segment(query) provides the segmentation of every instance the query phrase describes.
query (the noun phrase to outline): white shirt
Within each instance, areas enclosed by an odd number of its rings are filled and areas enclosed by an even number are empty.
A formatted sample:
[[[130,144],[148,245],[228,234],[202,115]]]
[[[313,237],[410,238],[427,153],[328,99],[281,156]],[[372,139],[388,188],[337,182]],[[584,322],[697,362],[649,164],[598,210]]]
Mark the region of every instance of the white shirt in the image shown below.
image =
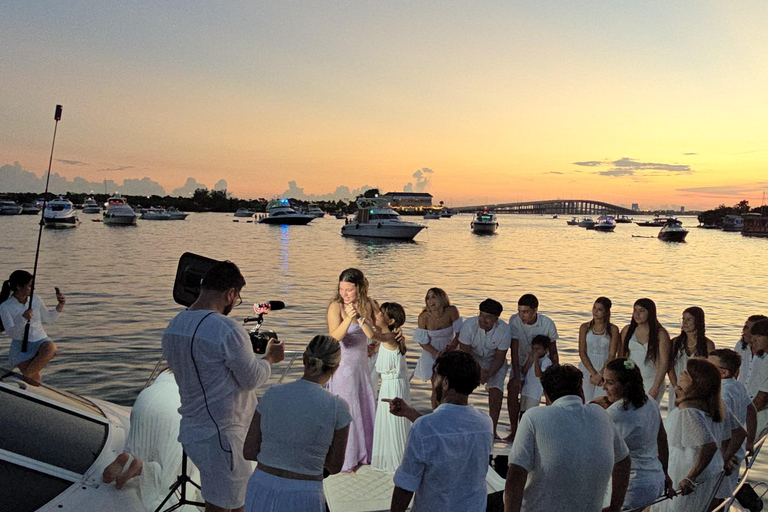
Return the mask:
[[[747,425],[746,421],[747,415],[747,409],[753,403],[744,384],[732,378],[721,380],[721,392],[722,400],[724,405],[734,417],[741,427],[746,431]],[[746,454],[746,439],[735,455],[739,460],[743,460]],[[734,424],[732,428],[737,427]]]
[[[750,346],[748,345],[744,348],[742,348],[743,344],[742,340],[739,340],[733,349],[741,356],[741,363],[738,380],[746,385],[749,378],[754,360],[752,355]]]
[[[517,313],[510,317],[509,324],[511,332],[511,338],[519,340],[518,349],[518,354],[520,367],[522,368],[529,358],[531,350],[531,342],[534,337],[538,335],[547,335],[552,343],[558,339],[557,329],[553,321],[546,316],[537,312],[537,320],[532,324],[524,324]]]
[[[579,396],[565,396],[558,399],[550,406],[530,409],[522,416],[509,457],[509,464],[515,464],[529,472],[523,496],[522,510],[528,512],[549,512],[566,510],[570,512],[592,512],[601,510],[604,496],[615,463],[624,459],[629,453],[627,446],[614,426],[609,416],[600,406],[592,404],[584,405]]]
[[[223,315],[207,310],[185,311],[180,312],[171,322],[162,337],[162,349],[179,387],[181,402],[179,412],[182,417],[180,426],[179,441],[183,443],[204,440],[217,434],[216,423],[221,431],[230,428],[248,430],[257,401],[253,390],[269,379],[271,372],[269,363],[254,354],[248,334],[241,325]],[[197,327],[192,348],[192,335]],[[194,362],[190,355],[193,347]]]
[[[755,355],[752,361],[752,366],[749,377],[746,383],[746,387],[750,398],[754,399],[759,392],[768,392],[768,353],[761,356]],[[758,411],[757,418],[757,437],[761,437],[759,435],[768,424],[768,408]]]
[[[658,447],[657,440],[661,419],[659,405],[649,396],[647,402],[638,409],[630,403],[624,409],[624,400],[619,400],[611,405],[607,410],[607,412],[630,451],[632,477],[636,476],[638,472],[661,472],[663,468],[658,457]]]
[[[5,330],[12,340],[23,340],[25,328],[27,321],[22,315],[29,307],[29,299],[26,300],[24,304],[20,303],[12,294],[7,300],[0,304],[0,316]],[[43,323],[50,324],[57,320],[59,313],[56,309],[48,310],[40,296],[36,294],[33,300],[33,316],[30,324],[29,341],[38,341],[47,339],[48,337],[42,325]]]
[[[450,512],[485,511],[487,501],[486,478],[493,439],[493,426],[489,416],[469,405],[441,404],[434,412],[418,418],[411,428],[403,460],[394,477],[395,485],[405,490],[416,492],[412,512]]]
[[[459,335],[459,343],[466,345],[471,346],[472,352],[478,362],[483,369],[488,370],[493,360],[496,350],[501,350],[505,351],[510,348],[511,336],[510,329],[506,322],[502,320],[497,320],[493,327],[487,332],[478,326],[478,317],[476,316],[465,320]]]
[[[535,358],[534,361],[529,368],[524,381],[521,392],[521,396],[529,397],[540,400],[543,394],[543,389],[539,377],[536,376],[535,369]],[[548,355],[544,355],[544,357],[540,358],[539,362],[542,373],[553,364]]]

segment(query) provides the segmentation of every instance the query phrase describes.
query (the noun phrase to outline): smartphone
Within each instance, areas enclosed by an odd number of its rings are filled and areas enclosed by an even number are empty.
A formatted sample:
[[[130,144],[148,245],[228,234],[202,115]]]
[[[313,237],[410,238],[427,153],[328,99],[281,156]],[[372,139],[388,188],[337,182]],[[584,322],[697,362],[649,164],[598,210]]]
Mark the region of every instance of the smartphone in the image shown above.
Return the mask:
[[[61,294],[61,292],[59,288],[60,287],[55,287],[55,292],[57,296]]]

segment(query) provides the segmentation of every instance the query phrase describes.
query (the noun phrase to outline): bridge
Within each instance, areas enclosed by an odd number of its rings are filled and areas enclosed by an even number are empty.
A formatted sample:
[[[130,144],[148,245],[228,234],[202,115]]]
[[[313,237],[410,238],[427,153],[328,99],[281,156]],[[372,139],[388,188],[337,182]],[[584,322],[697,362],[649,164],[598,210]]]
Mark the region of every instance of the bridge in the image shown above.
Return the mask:
[[[600,201],[584,199],[558,199],[549,200],[522,202],[453,207],[451,209],[459,213],[475,212],[486,208],[497,213],[522,214],[543,214],[586,215],[629,215],[639,213],[627,208]]]

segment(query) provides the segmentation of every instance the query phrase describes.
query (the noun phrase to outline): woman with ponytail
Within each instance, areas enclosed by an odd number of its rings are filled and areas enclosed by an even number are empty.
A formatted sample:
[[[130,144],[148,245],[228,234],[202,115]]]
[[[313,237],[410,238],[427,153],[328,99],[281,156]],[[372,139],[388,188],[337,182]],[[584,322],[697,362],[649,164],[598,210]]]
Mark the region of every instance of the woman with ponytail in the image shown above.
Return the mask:
[[[342,354],[340,343],[331,336],[319,335],[311,340],[303,355],[304,373],[302,378],[291,383],[273,386],[267,390],[257,405],[244,445],[243,453],[246,459],[258,461],[258,465],[248,483],[245,507],[246,512],[290,512],[296,511],[326,512],[326,503],[323,491],[323,474],[337,474],[342,468],[351,417],[348,405],[341,397],[331,394],[325,386],[339,366]]]
[[[32,284],[32,274],[23,270],[15,270],[3,284],[0,293],[0,330],[5,330],[12,340],[9,356],[11,368],[18,367],[22,374],[32,382],[41,382],[41,371],[56,354],[56,345],[49,340],[42,323],[50,324],[56,321],[66,302],[65,297],[57,291],[58,306],[51,310],[47,309],[39,295],[35,294],[32,303],[32,309],[28,308]],[[26,350],[22,350],[27,322],[30,324]]]

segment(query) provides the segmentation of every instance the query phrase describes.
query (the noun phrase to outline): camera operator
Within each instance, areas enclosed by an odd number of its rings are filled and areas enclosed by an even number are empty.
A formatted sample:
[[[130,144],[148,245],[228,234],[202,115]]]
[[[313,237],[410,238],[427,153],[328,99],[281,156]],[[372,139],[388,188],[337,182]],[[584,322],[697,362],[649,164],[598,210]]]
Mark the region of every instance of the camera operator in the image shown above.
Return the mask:
[[[162,338],[162,349],[178,385],[181,399],[179,440],[187,454],[200,471],[201,493],[206,502],[205,512],[242,511],[248,480],[252,472],[251,464],[243,458],[243,443],[257,402],[254,390],[269,379],[272,365],[284,359],[284,344],[271,339],[262,359],[255,355],[248,335],[242,325],[227,317],[230,311],[242,302],[240,293],[246,282],[236,265],[229,261],[214,264],[203,278],[199,297],[188,309],[180,313],[171,321]]]

